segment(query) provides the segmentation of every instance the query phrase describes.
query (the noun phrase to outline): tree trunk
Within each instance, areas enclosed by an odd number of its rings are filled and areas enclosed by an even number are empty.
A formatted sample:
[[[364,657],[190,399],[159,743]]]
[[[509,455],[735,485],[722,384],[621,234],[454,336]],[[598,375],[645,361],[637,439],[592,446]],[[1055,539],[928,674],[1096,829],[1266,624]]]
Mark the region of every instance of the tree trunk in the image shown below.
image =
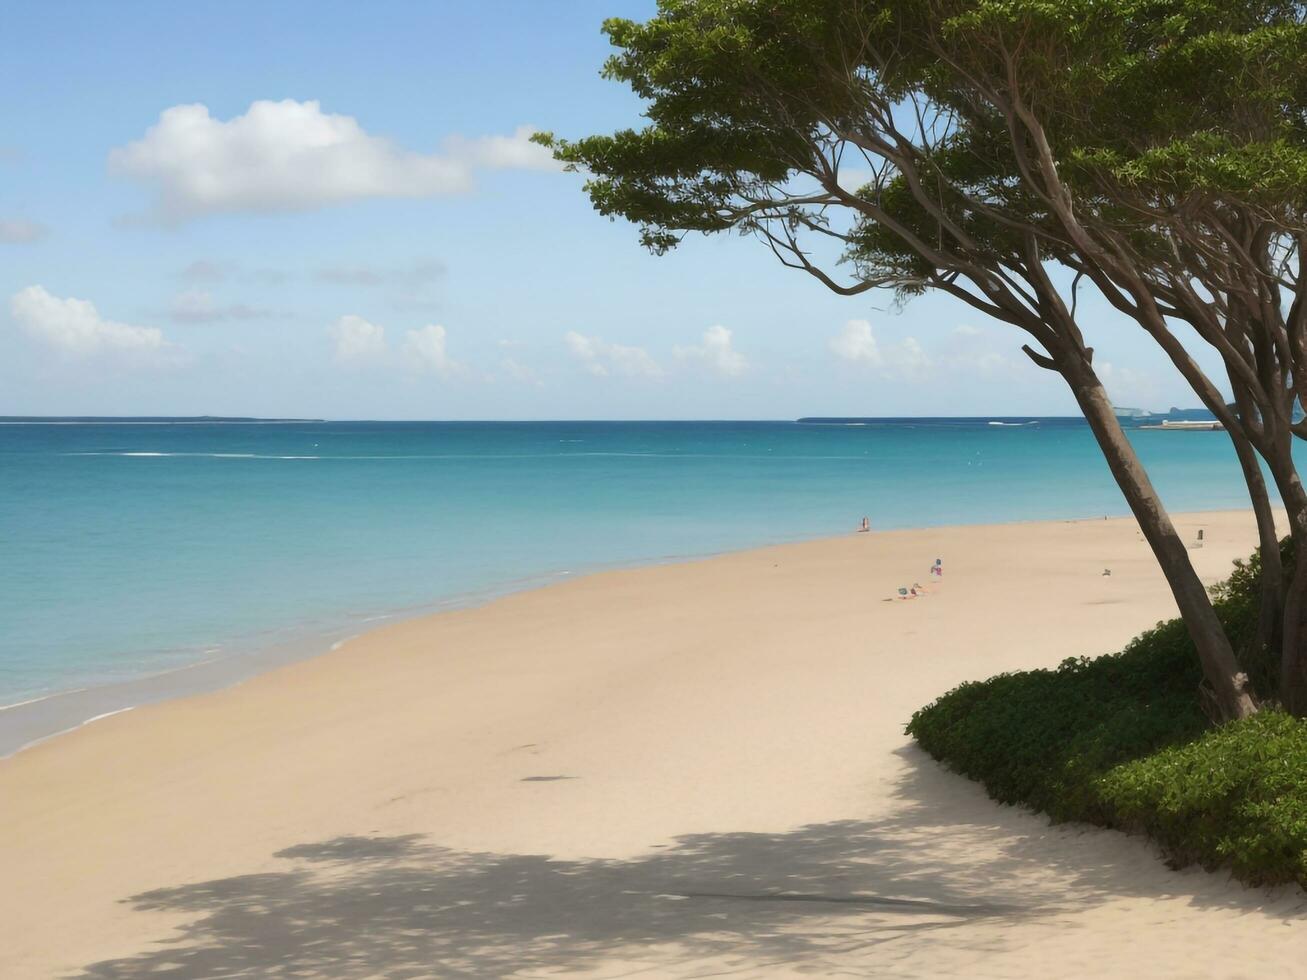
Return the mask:
[[[1307,529],[1307,494],[1290,456],[1277,454],[1277,458],[1267,459],[1288,514],[1294,549],[1294,565],[1285,594],[1282,621],[1279,697],[1286,710],[1298,717],[1307,716],[1307,652],[1303,649],[1307,641]]]
[[[1105,389],[1088,363],[1076,354],[1060,358],[1058,364],[1086,418],[1113,475],[1155,555],[1171,589],[1211,690],[1221,721],[1245,718],[1258,710],[1245,674],[1241,671],[1223,627],[1213,608],[1206,589],[1194,570],[1187,551],[1116,416]]]
[[[1258,655],[1266,655],[1279,649],[1282,641],[1282,618],[1284,599],[1284,577],[1277,530],[1266,484],[1256,455],[1246,439],[1232,438],[1245,478],[1258,527],[1261,568],[1259,613],[1256,642]]]

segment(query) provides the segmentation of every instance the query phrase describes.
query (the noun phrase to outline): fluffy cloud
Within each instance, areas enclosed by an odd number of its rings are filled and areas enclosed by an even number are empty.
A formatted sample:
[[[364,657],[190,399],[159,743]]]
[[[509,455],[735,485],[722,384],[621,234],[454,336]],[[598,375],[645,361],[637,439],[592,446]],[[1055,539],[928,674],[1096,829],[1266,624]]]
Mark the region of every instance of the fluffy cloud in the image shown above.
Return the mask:
[[[255,101],[244,114],[225,121],[213,118],[203,104],[176,105],[165,110],[141,139],[110,151],[110,172],[142,181],[158,194],[152,217],[173,224],[210,213],[300,211],[363,198],[418,198],[467,191],[477,168],[554,169],[554,163],[547,150],[529,142],[530,127],[519,128],[513,135],[450,140],[444,153],[418,153],[404,149],[384,137],[371,135],[351,116],[323,112],[318,101]]]
[[[702,336],[701,346],[675,347],[673,353],[678,359],[689,359],[702,361],[719,374],[730,377],[742,374],[747,368],[747,362],[743,355],[733,348],[732,331],[720,325],[715,325],[708,328]]]
[[[387,354],[387,347],[384,328],[356,315],[345,315],[330,327],[328,332],[334,348],[334,358],[338,364],[361,364],[379,361]]]
[[[899,375],[912,378],[923,376],[932,365],[931,359],[918,341],[912,337],[908,337],[887,351],[887,361]]]
[[[409,364],[421,370],[430,371],[444,378],[450,377],[463,371],[465,366],[449,357],[447,350],[447,332],[444,326],[433,324],[406,332],[403,348],[406,359]]]
[[[82,299],[56,297],[39,285],[32,285],[11,296],[10,309],[14,321],[32,338],[45,345],[71,355],[84,356],[113,352],[134,355],[159,353],[167,346],[160,329],[120,323],[104,319],[91,302]]]
[[[558,170],[562,169],[548,149],[532,142],[531,137],[537,130],[533,125],[518,126],[510,136],[494,135],[470,139],[459,136],[452,137],[446,141],[446,148],[450,155],[473,166],[489,169]]]
[[[828,346],[836,356],[845,361],[875,366],[880,366],[883,362],[883,357],[869,322],[865,320],[849,320],[845,324],[840,333],[829,341]]]
[[[869,322],[865,320],[848,320],[841,331],[828,342],[829,349],[843,361],[876,369],[887,377],[919,378],[932,364],[931,359],[919,342],[914,337],[907,337],[897,344],[884,348],[879,343]]]
[[[348,366],[381,365],[433,373],[443,378],[448,378],[464,373],[467,366],[449,356],[447,348],[448,333],[443,325],[433,324],[406,331],[397,354],[393,354],[383,326],[371,322],[357,315],[345,315],[329,328],[329,336],[333,344],[335,362]]]
[[[42,225],[22,219],[0,219],[0,243],[17,244],[26,244],[38,241],[46,235],[47,229]]]
[[[608,343],[596,337],[588,336],[569,330],[564,339],[570,352],[590,374],[600,377],[616,374],[620,376],[657,378],[662,376],[663,370],[644,348]]]

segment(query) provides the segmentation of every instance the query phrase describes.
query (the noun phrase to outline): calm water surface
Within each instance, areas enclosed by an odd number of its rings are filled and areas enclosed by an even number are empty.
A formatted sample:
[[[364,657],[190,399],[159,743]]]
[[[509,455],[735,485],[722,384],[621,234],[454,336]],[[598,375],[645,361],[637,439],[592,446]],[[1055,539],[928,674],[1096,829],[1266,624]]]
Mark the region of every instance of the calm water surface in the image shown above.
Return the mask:
[[[933,419],[830,426],[787,423],[548,423],[0,424],[0,705],[285,644],[325,644],[386,617],[435,608],[598,568],[722,551],[848,531],[865,514],[880,528],[1123,514],[1126,510],[1083,421],[1046,419],[1034,426],[993,426],[987,420]],[[1131,435],[1169,506],[1177,511],[1247,505],[1228,439],[1223,433],[1137,431]]]

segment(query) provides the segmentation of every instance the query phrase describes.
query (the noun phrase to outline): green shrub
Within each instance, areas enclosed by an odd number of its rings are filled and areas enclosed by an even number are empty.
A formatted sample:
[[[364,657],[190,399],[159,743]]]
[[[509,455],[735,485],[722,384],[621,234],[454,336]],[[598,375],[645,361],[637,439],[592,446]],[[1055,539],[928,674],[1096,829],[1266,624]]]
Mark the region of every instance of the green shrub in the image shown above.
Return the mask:
[[[1178,864],[1199,863],[1210,869],[1227,864],[1238,878],[1257,884],[1296,880],[1307,887],[1307,723],[1277,711],[1265,711],[1251,718],[1219,727],[1195,740],[1113,768],[1098,780],[1097,790],[1117,825],[1140,829],[1157,839]]]
[[[1274,710],[1213,730],[1200,709],[1198,694],[1202,673],[1182,622],[1173,619],[1137,637],[1119,655],[1066,660],[1057,669],[1019,672],[963,684],[916,713],[907,728],[923,749],[959,773],[982,782],[991,796],[1004,803],[1031,805],[1056,821],[1077,820],[1147,833],[1158,841],[1176,865],[1226,866],[1248,883],[1307,881],[1307,724]],[[1255,648],[1258,563],[1254,560],[1237,564],[1231,579],[1215,591],[1218,609],[1238,650]],[[1275,674],[1268,664],[1259,664],[1255,677],[1264,693]]]

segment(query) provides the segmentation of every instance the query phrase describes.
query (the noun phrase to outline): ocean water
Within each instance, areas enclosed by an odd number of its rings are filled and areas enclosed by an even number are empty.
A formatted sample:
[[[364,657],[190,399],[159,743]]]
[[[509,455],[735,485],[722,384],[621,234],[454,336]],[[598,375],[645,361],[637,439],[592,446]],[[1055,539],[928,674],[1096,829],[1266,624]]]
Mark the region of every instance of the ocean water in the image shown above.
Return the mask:
[[[1043,419],[1036,425],[991,425],[984,419],[898,419],[858,425],[712,422],[0,424],[0,706],[152,675],[202,661],[219,662],[272,649],[308,651],[382,621],[607,567],[677,558],[850,531],[865,514],[879,528],[1113,515],[1127,512],[1083,420]],[[1224,433],[1133,430],[1132,437],[1168,505],[1175,510],[1245,507],[1247,500]]]

